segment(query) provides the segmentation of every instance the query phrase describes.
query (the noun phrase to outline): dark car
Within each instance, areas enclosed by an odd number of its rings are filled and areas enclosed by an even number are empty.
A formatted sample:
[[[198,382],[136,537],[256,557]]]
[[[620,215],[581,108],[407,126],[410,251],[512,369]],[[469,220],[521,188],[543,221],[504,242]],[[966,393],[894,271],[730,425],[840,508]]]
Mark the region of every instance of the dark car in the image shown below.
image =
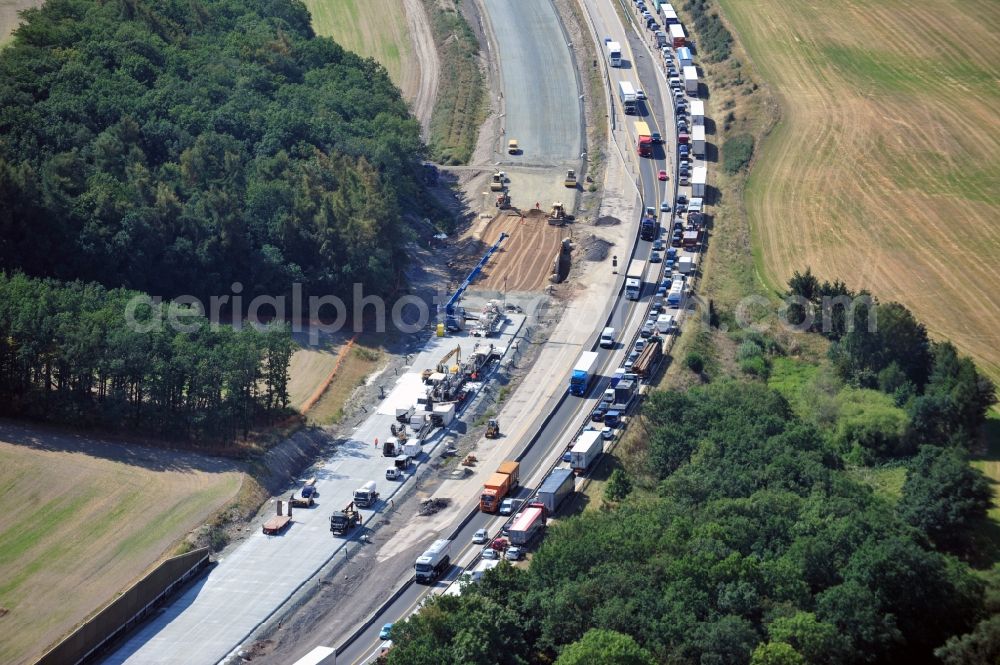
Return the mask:
[[[690,201],[689,200],[687,196],[688,195],[682,194],[677,197],[677,203],[682,204],[686,204]]]
[[[658,263],[662,261],[662,255],[657,251],[652,251],[649,259],[650,263]]]
[[[671,208],[669,204],[665,202],[661,203],[660,208],[661,212],[668,212],[672,209]]]
[[[591,416],[591,420],[595,422],[603,422],[606,413],[611,407],[611,401],[601,401],[597,406]]]
[[[682,231],[675,231],[672,236],[671,243],[673,246],[678,247],[682,244]]]
[[[663,251],[665,247],[665,244],[662,239],[657,239],[653,241],[652,249],[659,252]]]

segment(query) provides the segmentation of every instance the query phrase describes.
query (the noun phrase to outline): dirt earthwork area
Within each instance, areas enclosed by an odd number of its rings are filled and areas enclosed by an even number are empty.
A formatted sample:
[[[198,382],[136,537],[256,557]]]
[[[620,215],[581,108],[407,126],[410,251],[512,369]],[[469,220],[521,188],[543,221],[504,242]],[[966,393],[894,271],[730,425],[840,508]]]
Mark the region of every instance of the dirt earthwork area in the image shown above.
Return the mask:
[[[570,235],[567,226],[560,227],[548,224],[546,212],[532,209],[522,217],[516,213],[504,213],[492,220],[480,234],[483,241],[491,246],[502,232],[509,233],[509,237],[486,265],[480,278],[475,285],[477,289],[487,290],[534,291],[543,289],[548,283],[562,240]]]

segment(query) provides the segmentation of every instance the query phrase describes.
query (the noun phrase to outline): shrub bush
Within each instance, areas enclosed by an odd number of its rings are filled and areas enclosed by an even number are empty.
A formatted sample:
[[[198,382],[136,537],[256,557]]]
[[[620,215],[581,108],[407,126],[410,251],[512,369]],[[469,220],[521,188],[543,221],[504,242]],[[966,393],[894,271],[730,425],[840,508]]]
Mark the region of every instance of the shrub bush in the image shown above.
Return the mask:
[[[725,141],[723,145],[723,168],[726,173],[732,175],[737,173],[749,164],[752,157],[754,144],[753,137],[748,134],[739,134]]]
[[[686,366],[693,372],[701,374],[704,369],[705,360],[698,352],[691,352],[686,355],[685,362]]]

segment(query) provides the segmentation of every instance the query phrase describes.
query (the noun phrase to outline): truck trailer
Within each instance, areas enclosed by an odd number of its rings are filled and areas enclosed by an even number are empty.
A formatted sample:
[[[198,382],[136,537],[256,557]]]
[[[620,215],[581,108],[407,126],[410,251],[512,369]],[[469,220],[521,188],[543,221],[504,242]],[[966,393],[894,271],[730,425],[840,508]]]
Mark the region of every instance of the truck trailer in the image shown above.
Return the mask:
[[[487,513],[494,513],[498,510],[501,503],[519,484],[519,463],[515,461],[505,461],[500,465],[495,473],[487,480],[481,493],[480,510]]]
[[[662,356],[662,345],[660,337],[654,337],[650,338],[649,342],[635,362],[633,368],[636,374],[644,379],[649,378],[659,362]]]
[[[642,157],[652,157],[652,153],[653,141],[651,132],[648,125],[645,121],[635,121],[634,126],[637,137],[637,154]]]
[[[611,409],[624,413],[630,408],[638,392],[638,384],[631,380],[623,380],[613,387],[613,397]]]
[[[630,264],[626,274],[625,287],[625,295],[628,300],[639,300],[641,293],[646,264],[644,259],[633,259]]]
[[[436,541],[421,555],[417,558],[414,565],[416,582],[432,583],[447,570],[450,564],[450,551],[451,541],[444,539]]]
[[[292,504],[286,501],[279,500],[275,502],[276,504],[276,515],[267,520],[262,526],[262,530],[265,535],[276,535],[282,532],[290,523],[292,519]]]
[[[623,108],[624,113],[629,115],[637,113],[637,99],[635,90],[631,83],[627,81],[619,81],[619,95]]]
[[[683,291],[684,285],[683,281],[678,280],[674,280],[667,295],[667,302],[668,306],[675,308],[680,306],[683,300]]]
[[[598,352],[589,351],[583,353],[580,359],[573,369],[571,375],[569,389],[570,393],[576,396],[582,396],[586,394],[594,375],[594,371],[598,360]]]
[[[575,491],[575,477],[571,469],[561,468],[556,468],[547,476],[540,486],[536,496],[537,501],[543,505],[550,514],[555,513],[564,499]]]
[[[672,45],[674,49],[677,49],[686,46],[686,37],[682,26],[678,23],[671,23],[668,27]]]
[[[620,43],[613,41],[605,42],[608,61],[611,67],[621,67],[621,47]]]
[[[691,95],[696,95],[698,92],[698,78],[697,69],[692,65],[684,66],[682,70],[685,88],[686,92]]]
[[[570,452],[570,464],[573,471],[577,473],[583,473],[588,469],[590,465],[603,451],[603,440],[600,432],[596,430],[585,430],[580,434]]]
[[[707,180],[707,168],[704,166],[697,166],[693,168],[691,180],[692,195],[700,197],[705,195],[705,192]],[[695,144],[697,147],[697,140]]]
[[[532,503],[515,518],[510,527],[508,533],[511,544],[521,546],[530,542],[545,527],[545,509],[541,504]]]
[[[699,157],[704,157],[706,150],[706,136],[704,124],[699,125],[694,125],[692,129],[691,138],[693,154]]]

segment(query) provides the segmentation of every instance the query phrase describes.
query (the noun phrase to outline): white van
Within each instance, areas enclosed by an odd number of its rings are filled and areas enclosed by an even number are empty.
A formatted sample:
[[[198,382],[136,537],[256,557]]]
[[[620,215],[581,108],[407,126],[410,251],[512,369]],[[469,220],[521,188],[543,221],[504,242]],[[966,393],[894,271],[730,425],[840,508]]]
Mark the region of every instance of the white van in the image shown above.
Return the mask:
[[[612,327],[606,327],[602,332],[599,345],[604,348],[613,348],[615,344],[615,329]]]

